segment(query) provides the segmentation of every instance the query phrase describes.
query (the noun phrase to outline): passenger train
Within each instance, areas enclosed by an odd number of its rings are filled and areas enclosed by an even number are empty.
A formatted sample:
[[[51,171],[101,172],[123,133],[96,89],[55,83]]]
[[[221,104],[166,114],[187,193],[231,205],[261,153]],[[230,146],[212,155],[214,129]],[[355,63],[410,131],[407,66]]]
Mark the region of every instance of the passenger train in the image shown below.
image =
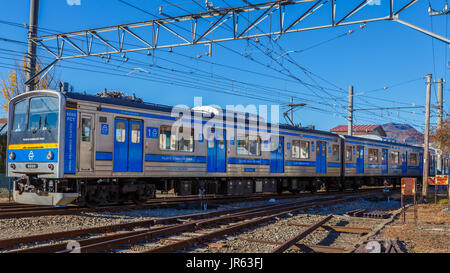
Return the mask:
[[[112,96],[106,91],[95,95],[49,90],[42,90],[24,93],[12,99],[9,105],[7,176],[15,178],[13,195],[16,202],[30,204],[53,205],[65,205],[71,203],[94,205],[132,201],[139,203],[154,197],[156,190],[173,190],[180,195],[198,194],[199,192],[235,195],[267,192],[300,191],[315,191],[320,188],[332,189],[357,188],[363,185],[381,185],[386,180],[394,185],[399,183],[401,177],[422,177],[423,148],[391,142],[351,136],[342,136],[328,132],[278,124],[268,124],[264,129],[260,119],[248,114],[239,120],[236,113],[209,114],[183,109],[143,102],[136,98]],[[175,124],[183,123],[204,125],[213,120],[215,125],[199,134],[187,125],[173,130]],[[265,138],[253,132],[265,132]]]

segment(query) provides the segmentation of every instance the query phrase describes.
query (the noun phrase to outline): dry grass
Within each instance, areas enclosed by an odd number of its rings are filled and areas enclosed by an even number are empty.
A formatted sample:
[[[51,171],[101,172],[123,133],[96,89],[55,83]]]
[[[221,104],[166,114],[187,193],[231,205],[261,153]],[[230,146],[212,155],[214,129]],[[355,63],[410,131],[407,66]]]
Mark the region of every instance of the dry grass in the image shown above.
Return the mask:
[[[414,212],[413,207],[408,208],[406,215],[406,222],[404,225],[402,216],[397,219],[390,225],[385,228],[381,233],[387,238],[393,238],[397,237],[406,244],[408,252],[429,253],[450,253],[450,212],[443,212],[444,209],[448,207],[448,204],[425,204],[421,205],[418,205],[418,221],[416,225],[414,222]]]

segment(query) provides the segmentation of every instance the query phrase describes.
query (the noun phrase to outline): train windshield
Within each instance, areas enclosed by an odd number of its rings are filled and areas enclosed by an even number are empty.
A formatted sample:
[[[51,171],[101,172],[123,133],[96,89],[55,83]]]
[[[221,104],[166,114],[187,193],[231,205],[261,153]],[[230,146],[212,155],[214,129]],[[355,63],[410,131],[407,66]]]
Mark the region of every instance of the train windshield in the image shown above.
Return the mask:
[[[53,97],[34,97],[30,99],[29,121],[28,123],[29,128],[32,132],[36,132],[38,130],[51,130],[57,128],[58,120],[58,99]]]
[[[52,141],[56,140],[59,116],[59,100],[57,97],[43,96],[35,96],[18,101],[14,104],[13,115],[13,122],[11,130],[11,139],[12,143],[16,142],[19,143],[37,140],[44,141]]]

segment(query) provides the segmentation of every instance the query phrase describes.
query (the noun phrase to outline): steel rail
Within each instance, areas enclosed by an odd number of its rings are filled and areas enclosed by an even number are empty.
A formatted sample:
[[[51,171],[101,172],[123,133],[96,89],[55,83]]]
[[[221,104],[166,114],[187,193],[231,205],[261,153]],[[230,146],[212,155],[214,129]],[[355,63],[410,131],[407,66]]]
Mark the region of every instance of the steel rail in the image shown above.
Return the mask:
[[[263,205],[251,207],[217,211],[191,214],[146,220],[142,221],[127,223],[98,227],[52,233],[27,236],[0,240],[0,249],[3,249],[21,244],[32,243],[50,240],[70,238],[91,234],[111,232],[125,229],[141,227],[152,225],[164,224],[176,222],[180,220],[191,219],[199,219],[228,214],[238,213],[244,211],[248,212],[251,211],[257,211],[265,209],[269,207],[273,208],[284,205],[282,204],[272,204],[268,205]],[[312,200],[305,200],[300,202],[309,202]],[[316,199],[325,199],[324,196]]]
[[[291,239],[287,241],[272,251],[272,253],[281,253],[288,249],[300,240],[307,236],[308,235],[313,232],[333,217],[332,213],[326,217],[318,222],[312,225],[306,229],[302,231],[297,235]]]

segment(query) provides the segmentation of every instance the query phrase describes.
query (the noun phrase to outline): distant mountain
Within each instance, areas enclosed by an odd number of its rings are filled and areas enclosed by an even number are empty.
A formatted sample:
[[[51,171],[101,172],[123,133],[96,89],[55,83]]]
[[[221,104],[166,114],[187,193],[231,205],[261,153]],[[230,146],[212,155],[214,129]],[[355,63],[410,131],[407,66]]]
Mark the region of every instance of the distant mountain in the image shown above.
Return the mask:
[[[414,145],[419,145],[423,143],[424,139],[424,135],[411,126],[407,124],[388,123],[382,125],[383,128],[386,133],[387,137],[395,139],[396,141],[400,143],[404,143]]]

